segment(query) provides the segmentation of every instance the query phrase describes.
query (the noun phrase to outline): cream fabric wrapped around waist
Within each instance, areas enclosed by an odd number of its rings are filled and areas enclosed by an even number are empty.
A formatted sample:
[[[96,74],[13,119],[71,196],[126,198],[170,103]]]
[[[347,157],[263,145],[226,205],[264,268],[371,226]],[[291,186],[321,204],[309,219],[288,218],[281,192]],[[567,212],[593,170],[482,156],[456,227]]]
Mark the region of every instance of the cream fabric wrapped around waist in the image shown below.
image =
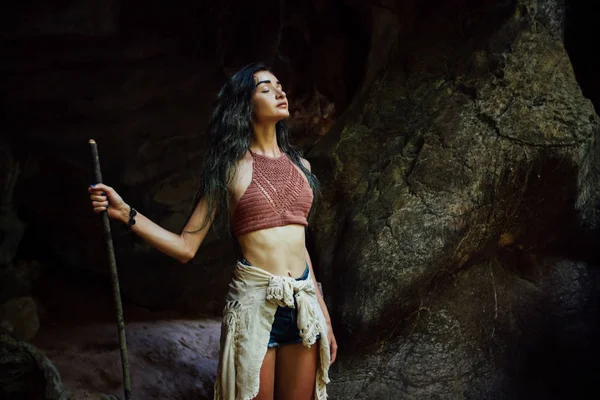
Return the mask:
[[[314,399],[326,399],[326,385],[329,381],[328,372],[330,358],[326,323],[316,296],[316,288],[310,276],[304,280],[297,280],[291,277],[277,276],[257,267],[246,265],[238,262],[227,295],[221,337],[221,354],[215,387],[215,399],[238,400],[246,400],[254,398],[258,394],[259,384],[260,368],[268,347],[268,343],[277,306],[297,308],[297,324],[303,344],[307,347],[312,346],[320,336],[318,353],[320,361],[316,376],[315,394]]]
[[[297,323],[304,346],[310,347],[314,343],[322,328],[319,318],[314,309],[314,305],[311,302],[311,298],[316,297],[316,290],[313,281],[310,276],[306,279],[302,280],[279,276],[271,276],[269,280],[269,286],[267,287],[266,300],[274,303],[278,306],[294,308],[297,306]]]

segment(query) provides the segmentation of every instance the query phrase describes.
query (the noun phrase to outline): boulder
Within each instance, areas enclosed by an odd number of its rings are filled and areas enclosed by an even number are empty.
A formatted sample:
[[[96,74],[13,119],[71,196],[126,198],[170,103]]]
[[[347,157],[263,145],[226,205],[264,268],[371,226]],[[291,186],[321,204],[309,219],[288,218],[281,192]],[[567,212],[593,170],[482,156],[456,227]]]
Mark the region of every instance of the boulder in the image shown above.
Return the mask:
[[[484,3],[461,21],[451,21],[451,4],[426,11],[428,23],[380,43],[392,49],[387,59],[373,55],[374,82],[367,84],[366,98],[308,154],[323,178],[323,203],[312,225],[318,265],[325,272],[324,289],[340,343],[340,358],[332,373],[331,397],[365,399],[575,397],[592,387],[598,325],[590,322],[597,311],[598,259],[593,250],[592,227],[598,224],[597,151],[600,123],[591,103],[583,97],[559,34],[547,21],[561,20],[547,2],[520,1],[514,3]],[[426,31],[436,22],[436,32]],[[477,40],[466,40],[460,35],[469,35]]]

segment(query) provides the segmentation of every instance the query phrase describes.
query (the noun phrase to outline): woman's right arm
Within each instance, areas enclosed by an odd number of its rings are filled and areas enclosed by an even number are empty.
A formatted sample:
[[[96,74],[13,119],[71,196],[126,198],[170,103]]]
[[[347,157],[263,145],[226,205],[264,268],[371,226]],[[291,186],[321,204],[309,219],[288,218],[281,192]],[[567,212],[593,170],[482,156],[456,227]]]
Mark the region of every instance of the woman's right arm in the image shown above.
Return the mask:
[[[183,263],[190,261],[195,255],[199,247],[206,236],[211,225],[212,216],[200,231],[208,212],[206,200],[202,199],[196,207],[181,234],[176,234],[161,227],[138,212],[135,218],[135,224],[130,229],[155,248]],[[123,200],[113,188],[103,184],[97,184],[88,188],[94,212],[99,213],[106,210],[110,218],[127,224],[129,220],[130,207]]]

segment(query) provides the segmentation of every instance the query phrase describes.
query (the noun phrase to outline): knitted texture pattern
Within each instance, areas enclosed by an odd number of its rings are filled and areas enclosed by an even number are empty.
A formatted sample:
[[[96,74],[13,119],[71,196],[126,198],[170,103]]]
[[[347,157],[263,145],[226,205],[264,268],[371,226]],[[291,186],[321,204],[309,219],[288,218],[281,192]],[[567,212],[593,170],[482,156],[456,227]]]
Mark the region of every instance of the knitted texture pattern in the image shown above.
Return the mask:
[[[287,225],[291,224],[308,225],[307,218],[313,199],[313,194],[306,178],[285,153],[277,158],[271,158],[251,152],[254,160],[253,164],[252,181],[238,203],[231,220],[232,230],[236,237],[258,230]]]

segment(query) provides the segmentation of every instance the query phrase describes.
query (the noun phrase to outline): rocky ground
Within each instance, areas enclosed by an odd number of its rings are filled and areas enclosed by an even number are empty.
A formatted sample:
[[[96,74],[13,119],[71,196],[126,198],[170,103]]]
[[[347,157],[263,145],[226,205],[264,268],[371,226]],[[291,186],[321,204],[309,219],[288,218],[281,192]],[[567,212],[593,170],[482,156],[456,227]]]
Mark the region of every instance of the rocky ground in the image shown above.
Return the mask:
[[[69,393],[69,399],[76,400],[108,399],[110,395],[123,396],[122,375],[118,336],[112,299],[109,294],[99,289],[69,286],[65,279],[53,282],[52,290],[48,288],[40,293],[44,306],[45,322],[33,342],[52,362],[59,371],[64,387]],[[218,360],[220,321],[214,317],[198,316],[193,317],[155,312],[125,302],[125,317],[133,396],[138,399],[212,399],[212,389]],[[95,296],[90,296],[90,291],[96,291]]]

